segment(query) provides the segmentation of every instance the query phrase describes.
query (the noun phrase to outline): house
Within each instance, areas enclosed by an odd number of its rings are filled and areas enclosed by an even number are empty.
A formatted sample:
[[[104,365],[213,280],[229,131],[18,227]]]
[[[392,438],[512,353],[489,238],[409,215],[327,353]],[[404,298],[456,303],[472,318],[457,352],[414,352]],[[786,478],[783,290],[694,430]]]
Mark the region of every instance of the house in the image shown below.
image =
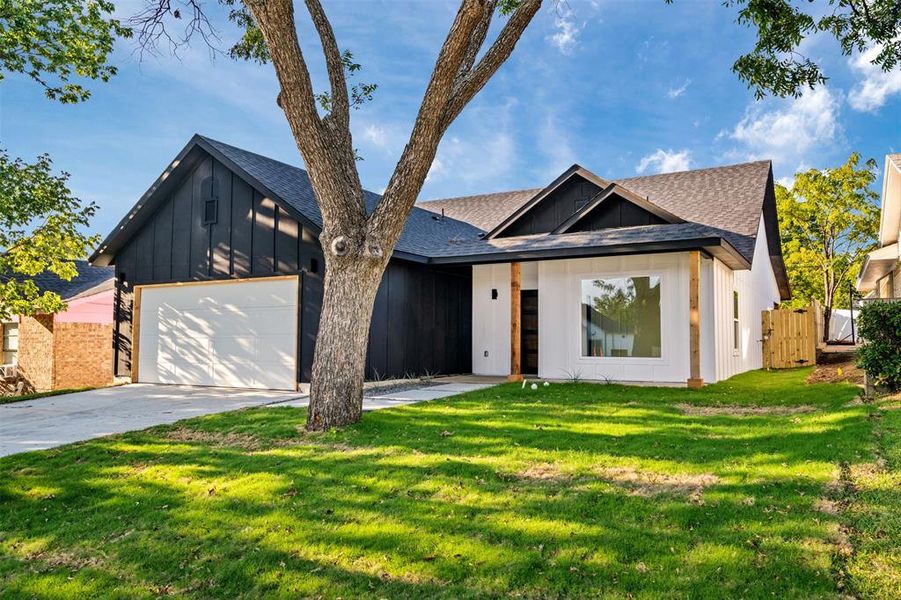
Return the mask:
[[[111,385],[113,381],[113,310],[116,295],[113,268],[90,265],[86,260],[73,261],[79,274],[67,282],[47,270],[32,279],[41,291],[57,293],[67,304],[67,310],[56,314],[40,314],[33,316],[19,316],[3,323],[3,365],[15,365],[15,372],[27,390],[42,391]]]
[[[366,363],[367,378],[379,378],[428,373],[466,373],[564,378],[578,373],[582,378],[697,386],[761,367],[760,314],[789,296],[778,231],[771,164],[763,161],[716,168],[616,180],[605,179],[576,164],[543,188],[422,202],[412,210],[376,296]],[[321,218],[306,171],[196,134],[90,258],[94,265],[115,265],[117,286],[115,358],[117,373],[143,382],[290,389],[309,382],[321,303],[324,260],[318,241]],[[380,196],[366,191],[365,200],[371,211]]]
[[[896,153],[885,156],[885,163],[880,215],[880,227],[878,237],[878,248],[868,254],[861,269],[857,283],[857,288],[866,298],[901,299],[901,252],[899,252],[899,230],[901,230],[901,154]]]

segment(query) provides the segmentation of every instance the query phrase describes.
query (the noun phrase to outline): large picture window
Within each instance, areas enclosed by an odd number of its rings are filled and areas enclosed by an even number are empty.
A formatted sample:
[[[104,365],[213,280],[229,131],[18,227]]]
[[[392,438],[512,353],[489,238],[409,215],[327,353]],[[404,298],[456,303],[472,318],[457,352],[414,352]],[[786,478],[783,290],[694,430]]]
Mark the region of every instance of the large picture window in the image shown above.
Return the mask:
[[[581,280],[581,353],[583,357],[626,357],[659,358],[661,354],[661,333],[660,276],[629,277]]]

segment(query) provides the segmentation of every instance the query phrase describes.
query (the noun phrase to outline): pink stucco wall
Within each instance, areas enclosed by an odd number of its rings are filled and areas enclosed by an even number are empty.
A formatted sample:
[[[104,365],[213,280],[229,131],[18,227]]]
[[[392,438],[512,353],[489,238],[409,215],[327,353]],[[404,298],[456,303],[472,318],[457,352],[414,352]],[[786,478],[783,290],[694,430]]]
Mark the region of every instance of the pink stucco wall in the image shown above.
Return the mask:
[[[114,323],[114,308],[115,290],[109,290],[98,294],[69,301],[67,311],[59,313],[55,316],[55,322],[102,323]]]

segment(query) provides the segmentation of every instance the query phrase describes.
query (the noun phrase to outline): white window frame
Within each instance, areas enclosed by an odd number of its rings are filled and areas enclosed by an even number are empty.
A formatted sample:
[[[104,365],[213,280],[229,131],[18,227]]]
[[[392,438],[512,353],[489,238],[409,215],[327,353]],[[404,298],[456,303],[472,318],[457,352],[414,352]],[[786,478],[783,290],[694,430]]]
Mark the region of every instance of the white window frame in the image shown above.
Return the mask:
[[[733,348],[733,356],[738,356],[740,353],[740,339],[741,335],[740,316],[740,296],[738,290],[733,290],[732,301],[732,326]]]
[[[620,357],[608,356],[595,357],[582,355],[582,333],[581,312],[575,322],[577,330],[576,341],[576,356],[579,363],[598,364],[596,363],[613,364],[622,363],[635,365],[639,364],[656,365],[667,364],[667,329],[663,324],[664,314],[663,302],[668,290],[668,279],[666,275],[657,270],[646,270],[637,269],[626,272],[588,272],[578,273],[575,278],[575,284],[577,288],[577,300],[580,307],[582,299],[582,282],[595,280],[635,278],[644,277],[655,277],[659,280],[661,301],[658,307],[660,314],[660,337],[661,349],[659,357],[646,357],[624,356]]]

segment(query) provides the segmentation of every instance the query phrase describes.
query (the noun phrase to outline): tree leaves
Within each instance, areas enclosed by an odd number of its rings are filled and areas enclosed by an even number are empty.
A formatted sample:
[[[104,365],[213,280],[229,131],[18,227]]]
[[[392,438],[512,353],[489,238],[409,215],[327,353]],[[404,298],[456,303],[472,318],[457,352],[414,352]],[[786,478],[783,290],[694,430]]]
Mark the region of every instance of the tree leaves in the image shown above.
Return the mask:
[[[108,17],[114,10],[113,4],[106,0],[0,0],[0,80],[4,79],[4,73],[22,73],[43,86],[48,98],[65,103],[76,103],[90,98],[90,90],[71,79],[78,78],[107,81],[118,72],[116,67],[107,63],[116,37],[130,38],[132,33],[131,29]]]
[[[814,4],[779,0],[724,0],[724,6],[739,6],[737,23],[757,29],[757,39],[753,50],[738,58],[733,65],[733,71],[753,89],[757,100],[770,93],[780,97],[800,96],[805,87],[811,88],[824,83],[827,79],[816,62],[799,53],[798,49],[804,40],[818,33],[830,33],[839,43],[844,55],[861,52],[874,44],[882,48],[872,63],[887,72],[896,67],[901,57],[901,39],[897,38],[901,26],[901,0],[830,0],[831,10],[821,11],[814,8],[808,14],[803,8]]]
[[[30,278],[46,271],[52,272],[62,279],[69,280],[78,275],[72,260],[82,257],[99,242],[99,236],[87,236],[83,232],[97,208],[93,203],[85,205],[72,195],[67,185],[69,174],[53,175],[51,159],[46,155],[39,156],[33,164],[18,158],[10,159],[5,151],[0,151],[0,251],[0,272],[3,278],[0,288],[0,317],[4,318],[12,315],[57,312],[66,306],[57,294],[41,292]]]

